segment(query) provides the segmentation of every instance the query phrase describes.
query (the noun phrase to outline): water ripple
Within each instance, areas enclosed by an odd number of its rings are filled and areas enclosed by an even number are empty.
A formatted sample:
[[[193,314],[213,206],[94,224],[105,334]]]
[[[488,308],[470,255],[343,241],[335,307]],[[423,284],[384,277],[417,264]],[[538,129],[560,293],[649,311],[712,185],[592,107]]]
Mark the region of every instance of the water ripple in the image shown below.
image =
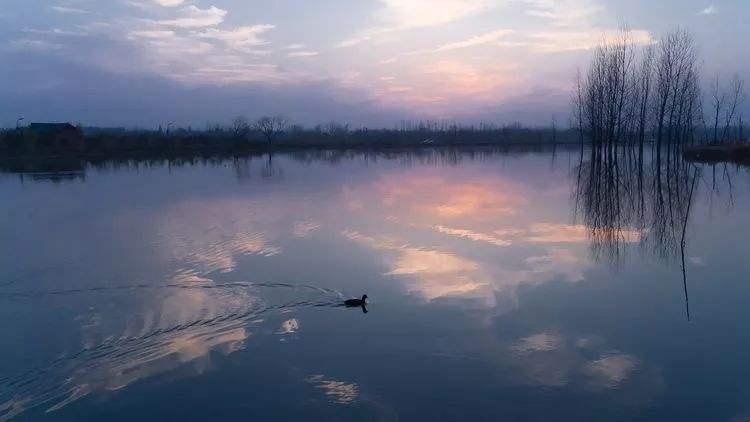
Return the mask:
[[[194,318],[159,327],[156,317],[140,316],[139,324],[143,327],[137,334],[128,334],[128,330],[70,354],[63,355],[41,366],[16,375],[0,377],[0,421],[8,420],[30,409],[47,406],[46,412],[55,411],[94,392],[120,389],[139,379],[176,368],[185,363],[204,356],[216,349],[228,354],[242,348],[248,335],[247,328],[262,316],[304,308],[341,307],[341,294],[335,290],[309,285],[285,283],[260,283],[239,281],[213,284],[166,284],[158,285],[140,284],[93,287],[32,292],[8,292],[0,294],[1,299],[28,299],[139,290],[156,290],[163,289],[192,290],[197,289],[216,290],[242,288],[275,288],[309,291],[319,297],[290,300],[275,304],[249,300],[241,304],[214,314],[204,312]]]

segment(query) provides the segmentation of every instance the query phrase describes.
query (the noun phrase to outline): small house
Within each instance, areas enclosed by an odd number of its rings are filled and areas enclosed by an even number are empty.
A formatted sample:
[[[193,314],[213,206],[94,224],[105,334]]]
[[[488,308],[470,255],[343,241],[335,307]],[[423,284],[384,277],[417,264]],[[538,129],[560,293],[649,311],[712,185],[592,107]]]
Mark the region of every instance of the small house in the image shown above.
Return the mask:
[[[32,123],[28,126],[27,131],[42,149],[50,149],[60,151],[82,151],[84,148],[84,137],[81,129],[69,123]]]

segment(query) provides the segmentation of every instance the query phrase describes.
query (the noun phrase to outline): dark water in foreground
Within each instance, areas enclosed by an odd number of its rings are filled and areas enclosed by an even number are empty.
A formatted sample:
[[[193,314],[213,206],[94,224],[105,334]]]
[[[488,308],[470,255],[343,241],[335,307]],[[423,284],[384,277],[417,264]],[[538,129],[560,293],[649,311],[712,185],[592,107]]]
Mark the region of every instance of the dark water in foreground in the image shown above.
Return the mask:
[[[603,162],[578,152],[510,153],[433,151],[424,153],[287,155],[183,164],[88,165],[53,174],[0,175],[0,420],[384,420],[689,420],[738,421],[750,419],[749,258],[750,176],[743,170],[666,163],[656,179],[653,162]],[[343,298],[370,295],[369,313],[338,306]]]

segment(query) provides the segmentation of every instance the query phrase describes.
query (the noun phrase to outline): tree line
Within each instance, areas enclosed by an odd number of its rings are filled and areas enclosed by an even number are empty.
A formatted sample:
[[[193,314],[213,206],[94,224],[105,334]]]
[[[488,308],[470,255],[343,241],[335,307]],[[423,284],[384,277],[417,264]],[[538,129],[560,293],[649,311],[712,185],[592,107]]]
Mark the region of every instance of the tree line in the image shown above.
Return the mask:
[[[577,128],[542,127],[530,128],[515,124],[502,126],[484,123],[477,125],[463,125],[447,121],[425,121],[413,122],[403,121],[391,128],[353,128],[347,123],[331,122],[310,127],[294,124],[283,115],[261,117],[253,120],[243,117],[237,117],[228,125],[209,123],[204,129],[174,128],[172,124],[153,130],[106,129],[81,127],[84,134],[84,141],[81,150],[57,150],[41,140],[39,136],[26,129],[0,131],[0,156],[44,155],[70,153],[104,155],[144,155],[194,154],[205,152],[238,153],[279,149],[310,148],[314,149],[387,148],[436,146],[499,145],[524,144],[579,143]]]
[[[728,86],[723,87],[717,75],[712,85],[708,111],[704,109],[699,58],[694,37],[687,30],[677,29],[660,38],[657,42],[639,47],[631,38],[628,30],[624,30],[616,37],[603,40],[595,50],[588,69],[577,77],[573,98],[574,116],[581,134],[589,140],[594,147],[611,148],[617,145],[639,145],[642,149],[644,142],[654,142],[658,151],[664,146],[691,144],[700,141],[720,142],[744,139],[742,118],[739,111],[745,98],[743,81],[736,75]]]

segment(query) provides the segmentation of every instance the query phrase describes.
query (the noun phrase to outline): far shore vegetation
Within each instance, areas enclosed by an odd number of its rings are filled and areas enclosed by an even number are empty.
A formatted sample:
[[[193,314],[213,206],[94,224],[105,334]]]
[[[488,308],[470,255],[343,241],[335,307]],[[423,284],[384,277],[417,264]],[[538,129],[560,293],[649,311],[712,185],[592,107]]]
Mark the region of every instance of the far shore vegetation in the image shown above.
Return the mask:
[[[72,126],[64,133],[48,133],[38,130],[38,124],[0,132],[0,156],[13,157],[48,155],[101,155],[108,156],[189,154],[194,153],[239,153],[299,149],[377,149],[452,146],[478,146],[556,144],[576,144],[581,142],[579,130],[574,128],[559,129],[555,123],[547,127],[529,128],[518,124],[499,126],[484,124],[472,126],[441,122],[402,123],[391,129],[352,128],[347,124],[333,122],[309,128],[289,123],[283,116],[260,117],[255,122],[239,116],[229,125],[210,124],[201,129],[168,127],[149,130]]]

